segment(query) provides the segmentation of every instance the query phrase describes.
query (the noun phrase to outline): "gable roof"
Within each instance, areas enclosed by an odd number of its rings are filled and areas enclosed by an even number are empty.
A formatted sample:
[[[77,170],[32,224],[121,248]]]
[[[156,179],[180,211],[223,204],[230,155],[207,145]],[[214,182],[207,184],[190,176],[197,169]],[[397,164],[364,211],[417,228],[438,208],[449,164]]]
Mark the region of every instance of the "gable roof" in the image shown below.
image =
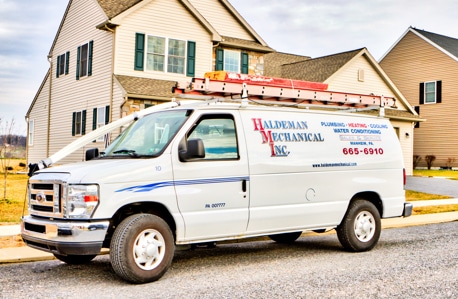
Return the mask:
[[[319,82],[323,82],[334,74],[353,58],[361,52],[364,48],[336,54],[310,59],[288,64],[283,66],[282,69],[281,77],[300,80]]]
[[[116,16],[132,7],[142,1],[143,0],[121,0],[123,1],[115,0],[97,0],[97,1],[109,19],[110,19]]]
[[[381,62],[401,40],[410,32],[414,34],[422,39],[439,50],[453,59],[458,61],[458,39],[422,30],[410,26],[404,33],[388,50],[382,57],[380,60]]]
[[[282,69],[283,65],[307,60],[312,58],[309,56],[305,56],[293,54],[278,52],[273,52],[265,55],[264,58],[264,75],[272,77],[282,77]]]

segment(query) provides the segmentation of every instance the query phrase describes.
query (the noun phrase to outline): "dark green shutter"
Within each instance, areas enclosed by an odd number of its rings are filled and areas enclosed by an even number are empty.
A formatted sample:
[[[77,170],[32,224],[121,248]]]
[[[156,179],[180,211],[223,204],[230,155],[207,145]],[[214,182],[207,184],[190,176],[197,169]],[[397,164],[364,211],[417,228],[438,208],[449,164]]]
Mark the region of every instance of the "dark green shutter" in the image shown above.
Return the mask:
[[[93,42],[92,39],[89,43],[88,48],[88,76],[91,76],[92,74],[92,70],[93,52]]]
[[[441,103],[442,84],[442,81],[437,81],[436,84],[436,103]]]
[[[145,45],[145,34],[140,33],[136,33],[135,46],[135,62],[134,69],[136,70],[143,71],[144,69],[144,65]]]
[[[192,41],[188,41],[187,46],[187,76],[190,77],[194,77],[195,75],[195,69],[196,49],[196,43]]]
[[[81,126],[82,126],[81,130],[81,134],[84,135],[85,135],[86,129],[86,110],[83,110],[82,113],[82,119],[81,123],[82,122]]]
[[[420,115],[420,106],[414,106],[414,108],[418,115]],[[420,126],[420,122],[416,122],[414,128],[419,128]]]
[[[72,117],[72,136],[75,136],[76,134],[76,112],[73,112]]]
[[[241,73],[244,74],[248,74],[249,70],[249,57],[248,53],[242,52],[241,55]]]
[[[70,53],[68,50],[66,53],[66,61],[65,70],[65,74],[68,75],[69,73],[69,67]]]
[[[81,57],[80,59],[81,51],[81,46],[78,46],[77,50],[77,54],[76,69],[76,80],[79,80],[80,76],[79,71],[80,73],[80,61]]]
[[[94,108],[93,111],[93,119],[92,130],[96,130],[97,128],[97,108]]]
[[[108,104],[105,108],[105,124],[108,124],[109,123],[110,115],[110,107]]]
[[[60,70],[60,56],[61,55],[57,56],[57,61],[56,74],[56,78],[59,78],[60,72],[59,74]]]
[[[420,83],[419,88],[419,104],[421,104],[419,105],[424,104],[424,83]]]
[[[215,71],[225,70],[224,69],[224,50],[220,48],[217,48],[216,51],[216,56]]]

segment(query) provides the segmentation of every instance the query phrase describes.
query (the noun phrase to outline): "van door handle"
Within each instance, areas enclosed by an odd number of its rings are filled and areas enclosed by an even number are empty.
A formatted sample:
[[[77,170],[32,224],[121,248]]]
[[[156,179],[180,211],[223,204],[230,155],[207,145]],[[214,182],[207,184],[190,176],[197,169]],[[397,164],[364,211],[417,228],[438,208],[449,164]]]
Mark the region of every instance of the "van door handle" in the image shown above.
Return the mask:
[[[244,178],[244,180],[242,180],[242,191],[245,192],[247,191],[247,182]]]

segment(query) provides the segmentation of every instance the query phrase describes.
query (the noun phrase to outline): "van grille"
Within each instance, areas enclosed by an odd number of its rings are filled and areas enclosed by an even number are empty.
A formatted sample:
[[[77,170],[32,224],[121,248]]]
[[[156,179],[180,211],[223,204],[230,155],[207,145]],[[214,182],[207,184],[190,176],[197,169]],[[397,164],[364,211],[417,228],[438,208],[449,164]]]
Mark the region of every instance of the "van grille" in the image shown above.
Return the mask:
[[[48,217],[63,217],[63,192],[64,186],[63,182],[55,179],[49,182],[43,181],[44,180],[34,181],[32,177],[29,181],[29,210],[30,214]]]

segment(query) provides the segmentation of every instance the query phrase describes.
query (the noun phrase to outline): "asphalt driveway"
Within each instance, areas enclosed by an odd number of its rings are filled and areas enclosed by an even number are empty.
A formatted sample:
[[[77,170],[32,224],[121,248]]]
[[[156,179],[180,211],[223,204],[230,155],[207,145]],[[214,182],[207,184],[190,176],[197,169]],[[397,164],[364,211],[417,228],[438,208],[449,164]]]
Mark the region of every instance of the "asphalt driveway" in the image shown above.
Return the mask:
[[[458,180],[452,180],[444,178],[432,177],[424,177],[408,176],[406,185],[405,189],[415,191],[433,194],[446,195],[456,198],[458,198]]]

